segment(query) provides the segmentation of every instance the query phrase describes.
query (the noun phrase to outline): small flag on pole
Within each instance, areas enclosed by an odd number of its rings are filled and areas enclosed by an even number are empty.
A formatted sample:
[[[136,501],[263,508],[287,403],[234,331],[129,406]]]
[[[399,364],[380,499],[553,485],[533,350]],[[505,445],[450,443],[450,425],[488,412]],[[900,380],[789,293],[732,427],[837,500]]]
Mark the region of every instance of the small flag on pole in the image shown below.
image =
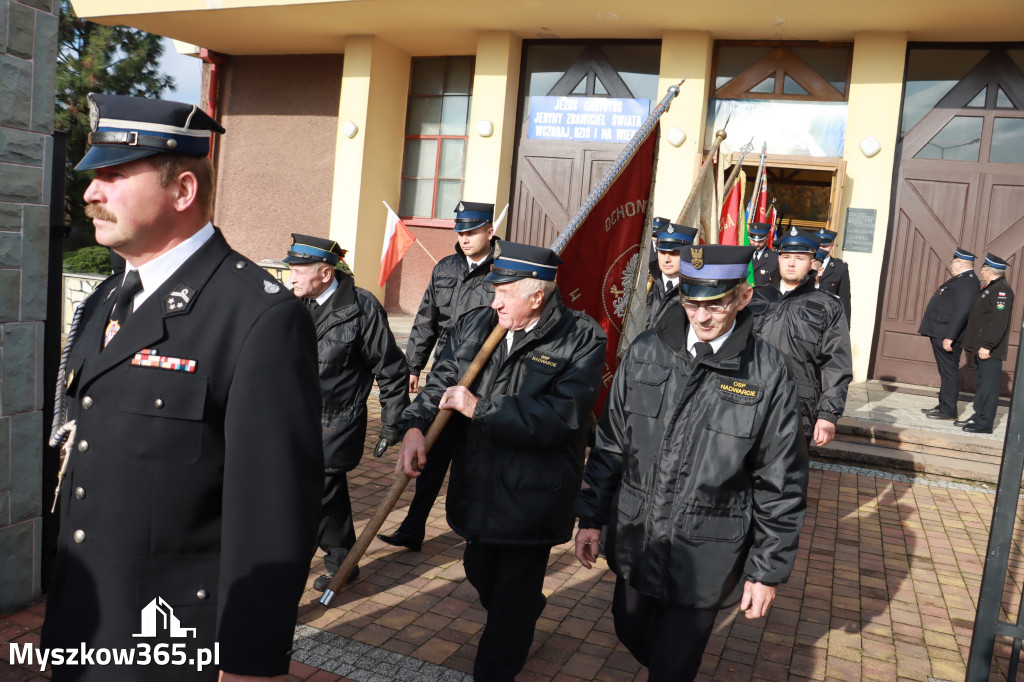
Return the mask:
[[[381,262],[378,283],[382,288],[392,272],[416,239],[400,218],[385,202],[388,214],[381,258]]]

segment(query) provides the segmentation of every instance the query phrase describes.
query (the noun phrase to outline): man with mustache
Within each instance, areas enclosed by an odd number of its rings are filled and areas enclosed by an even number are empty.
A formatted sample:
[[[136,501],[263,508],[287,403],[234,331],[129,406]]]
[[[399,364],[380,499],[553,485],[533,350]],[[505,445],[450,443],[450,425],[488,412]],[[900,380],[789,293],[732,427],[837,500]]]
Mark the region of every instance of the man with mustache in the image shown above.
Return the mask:
[[[125,258],[127,270],[104,281],[84,304],[80,321],[70,337],[66,368],[60,383],[74,424],[65,452],[67,472],[62,485],[58,546],[41,643],[52,652],[85,649],[133,650],[131,665],[54,665],[53,680],[234,680],[267,678],[287,674],[298,603],[306,582],[315,539],[323,477],[314,323],[301,303],[257,265],[233,250],[211,222],[214,172],[209,160],[210,136],[225,129],[194,105],[111,95],[90,95],[91,146],[77,168],[96,172],[85,194],[97,241]],[[186,661],[216,650],[218,663],[201,670]],[[152,654],[162,645],[170,658],[165,662]]]

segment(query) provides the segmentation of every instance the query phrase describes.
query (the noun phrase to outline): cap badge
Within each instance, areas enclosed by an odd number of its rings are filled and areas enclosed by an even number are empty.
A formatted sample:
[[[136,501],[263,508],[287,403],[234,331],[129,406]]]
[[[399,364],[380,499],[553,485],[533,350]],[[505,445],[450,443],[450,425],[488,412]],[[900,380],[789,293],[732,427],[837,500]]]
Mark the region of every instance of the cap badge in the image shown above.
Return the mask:
[[[675,232],[674,228],[671,226],[669,226],[666,231],[667,231],[667,233],[671,234]]]
[[[90,131],[96,131],[98,127],[100,116],[99,108],[90,96],[88,99]]]
[[[704,264],[703,257],[703,249],[692,249],[691,263],[694,268],[698,270],[702,268]]]
[[[798,234],[798,230],[796,227],[792,227],[790,233],[791,236],[797,236]]]

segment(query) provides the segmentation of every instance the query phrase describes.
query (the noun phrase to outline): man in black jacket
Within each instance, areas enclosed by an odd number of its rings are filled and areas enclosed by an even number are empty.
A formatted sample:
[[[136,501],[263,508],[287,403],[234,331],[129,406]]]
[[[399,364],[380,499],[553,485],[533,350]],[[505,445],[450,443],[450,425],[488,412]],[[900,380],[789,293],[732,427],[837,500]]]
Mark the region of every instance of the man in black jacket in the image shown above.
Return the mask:
[[[426,462],[424,434],[440,408],[457,412],[448,428],[457,430],[459,446],[454,455],[447,505],[448,522],[467,542],[464,558],[467,579],[475,587],[488,614],[474,666],[474,679],[480,682],[511,682],[526,662],[536,622],[547,602],[541,590],[551,547],[569,540],[574,526],[573,503],[580,486],[585,452],[604,366],[606,338],[600,326],[585,314],[569,310],[562,302],[554,281],[560,259],[549,249],[504,242],[487,278],[495,285],[492,308],[475,311],[461,318],[430,374],[427,385],[404,415],[406,430],[397,469],[415,478]],[[456,385],[497,324],[508,331],[470,388]]]
[[[397,426],[402,412],[408,405],[408,367],[389,327],[386,313],[375,297],[366,290],[356,287],[352,276],[336,268],[345,254],[336,241],[294,233],[285,262],[290,265],[290,279],[294,295],[302,299],[312,314],[316,328],[320,388],[322,397],[322,431],[325,477],[317,544],[326,552],[324,559],[326,573],[315,580],[314,589],[324,590],[356,540],[346,474],[357,466],[362,456],[367,425],[367,400],[376,377],[381,405],[381,438],[393,444],[399,441]],[[357,566],[349,580],[358,576]]]
[[[752,222],[748,228],[748,234],[751,246],[755,248],[751,261],[755,287],[769,284],[772,274],[778,270],[778,252],[768,246],[768,240],[772,227],[770,223]]]
[[[974,414],[966,420],[953,422],[967,433],[992,433],[996,414],[1002,365],[1007,356],[1014,294],[1005,278],[1007,262],[989,252],[981,269],[981,281],[984,287],[973,304],[963,336],[963,347],[966,352],[975,354],[976,380],[977,386],[974,404]]]
[[[698,229],[671,223],[665,218],[655,217],[652,222],[655,235],[656,258],[651,262],[658,266],[651,269],[651,280],[647,300],[647,328],[653,327],[667,308],[677,303],[678,293],[680,250],[683,246],[693,243]]]
[[[322,469],[314,327],[302,305],[256,264],[233,251],[210,221],[214,173],[208,157],[210,134],[224,129],[195,105],[108,95],[89,95],[92,118],[91,147],[77,169],[97,171],[85,194],[97,241],[127,259],[126,271],[105,280],[88,299],[70,343],[63,380],[72,429],[59,513],[60,532],[41,643],[50,653],[105,649],[135,654],[135,665],[54,665],[53,680],[215,680],[218,666],[185,665],[219,648],[220,680],[268,678],[287,674],[297,612],[314,547]],[[152,659],[160,646],[178,663],[161,665]]]
[[[819,243],[820,248],[826,252],[817,279],[818,287],[824,292],[838,298],[842,305],[846,318],[846,322],[849,327],[851,320],[851,291],[849,267],[846,262],[832,255],[835,246],[836,232],[822,228],[815,235]]]
[[[926,308],[918,333],[929,337],[940,377],[940,387],[937,407],[922,410],[928,418],[942,420],[954,420],[958,417],[957,402],[960,386],[959,366],[962,348],[960,338],[972,306],[979,293],[979,282],[973,270],[975,254],[957,247],[948,268],[953,276],[942,285],[931,298]]]
[[[581,521],[575,544],[576,558],[588,569],[595,561],[602,528],[607,527],[605,551],[617,579],[612,606],[617,636],[648,670],[651,682],[681,682],[695,677],[718,610],[738,602],[749,620],[765,616],[773,602],[777,585],[786,581],[794,564],[804,513],[808,468],[793,377],[781,352],[753,334],[753,318],[745,308],[753,295],[746,281],[752,248],[740,246],[687,246],[682,251],[680,290],[683,303],[668,310],[656,327],[635,338],[616,374],[587,464],[576,509]]]
[[[489,307],[494,293],[486,278],[493,260],[495,228],[493,224],[493,204],[469,202],[460,202],[455,211],[456,253],[443,258],[434,268],[411,330],[406,354],[410,365],[409,393],[416,392],[421,371],[428,361],[432,348],[437,359],[444,347],[448,336],[461,316],[476,309]],[[396,531],[390,534],[379,534],[378,538],[389,544],[418,551],[424,538],[429,513],[440,491],[450,464],[454,446],[449,435],[443,435],[432,451],[433,455],[417,480],[414,495],[405,518]]]
[[[811,269],[812,259],[818,248],[817,241],[794,226],[779,238],[779,270],[772,278],[772,285],[756,287],[751,305],[755,318],[755,332],[781,350],[791,360],[796,378],[805,433],[808,441],[822,447],[834,438],[836,421],[843,414],[849,384],[852,379],[852,364],[849,330],[841,304],[835,297],[815,288],[815,277]]]

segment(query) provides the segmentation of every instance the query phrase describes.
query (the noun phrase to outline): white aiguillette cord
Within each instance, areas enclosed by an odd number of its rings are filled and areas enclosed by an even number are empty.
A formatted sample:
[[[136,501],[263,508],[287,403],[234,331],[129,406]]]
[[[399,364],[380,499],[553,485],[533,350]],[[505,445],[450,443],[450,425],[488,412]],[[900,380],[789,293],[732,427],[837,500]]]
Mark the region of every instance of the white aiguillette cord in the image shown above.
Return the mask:
[[[60,496],[62,482],[67,470],[75,437],[76,425],[75,421],[66,422],[66,389],[65,376],[68,359],[88,296],[76,308],[69,331],[68,337],[62,352],[56,385],[52,426],[48,444],[54,448],[61,447],[62,455],[62,462],[58,477],[51,513],[54,513]]]

